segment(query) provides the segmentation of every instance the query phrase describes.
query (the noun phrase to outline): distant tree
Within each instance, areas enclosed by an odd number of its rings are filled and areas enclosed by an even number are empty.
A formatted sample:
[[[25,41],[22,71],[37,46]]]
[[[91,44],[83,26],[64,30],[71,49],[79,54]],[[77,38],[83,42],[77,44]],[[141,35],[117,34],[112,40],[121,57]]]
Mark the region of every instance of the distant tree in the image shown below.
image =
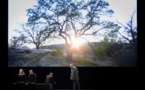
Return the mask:
[[[110,42],[117,42],[119,38],[118,36],[118,32],[119,28],[118,30],[112,30],[109,32],[108,32],[103,36],[105,36],[104,39],[106,39]]]
[[[36,49],[40,49],[39,48],[46,40],[47,39],[48,39],[53,31],[53,30],[48,32],[47,28],[48,30],[47,22],[40,22],[38,21],[32,24],[28,23],[24,24],[21,24],[22,30],[14,30],[17,32],[24,35],[26,38],[27,36],[27,43],[33,43],[36,47]]]
[[[10,42],[11,46],[15,47],[19,46],[17,44],[19,40],[19,38],[15,36],[13,36],[10,40]]]
[[[124,29],[125,36],[124,34],[123,36],[123,34],[119,32],[119,34],[133,46],[136,46],[137,42],[137,27],[138,26],[134,25],[134,16],[136,12],[137,11],[134,11],[130,18],[130,19],[126,24],[126,25],[118,21],[117,20],[118,24],[120,24]]]
[[[32,8],[27,10],[29,18],[28,21],[30,23],[36,23],[34,22],[41,18],[45,19],[48,23],[49,27],[50,27],[56,31],[56,36],[59,37],[63,38],[65,41],[66,46],[67,50],[67,55],[66,59],[69,60],[73,59],[72,58],[73,50],[72,45],[73,47],[72,38],[73,38],[77,39],[83,36],[90,35],[94,35],[99,31],[105,29],[118,29],[118,25],[113,23],[114,22],[106,21],[101,21],[101,16],[105,15],[110,16],[108,15],[112,15],[113,12],[114,11],[108,8],[109,4],[109,3],[104,0],[88,0],[88,2],[86,2],[83,0],[78,1],[72,0],[38,0],[38,5],[36,5]]]
[[[25,42],[26,44],[26,37],[24,35],[20,35],[18,38],[18,36],[14,36],[10,39],[10,43],[11,45],[9,46],[16,47],[21,47]]]

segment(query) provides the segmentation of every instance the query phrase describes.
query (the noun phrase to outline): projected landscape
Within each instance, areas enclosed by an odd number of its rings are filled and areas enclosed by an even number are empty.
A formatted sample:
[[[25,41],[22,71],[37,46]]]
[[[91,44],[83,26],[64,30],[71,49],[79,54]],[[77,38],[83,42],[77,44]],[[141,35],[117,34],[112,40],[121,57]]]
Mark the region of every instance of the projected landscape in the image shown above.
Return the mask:
[[[82,45],[81,48],[81,50],[77,48],[73,49],[74,51],[73,50],[72,60],[66,60],[67,55],[67,51],[66,50],[65,45],[61,44],[57,45],[53,45],[40,47],[37,51],[37,49],[19,48],[10,48],[9,51],[9,66],[17,66],[30,67],[28,66],[37,67],[55,67],[60,66],[64,67],[69,66],[70,63],[73,63],[78,66],[89,67],[95,67],[97,64],[98,63],[94,60],[92,60],[92,56],[91,58],[92,52],[90,52],[88,47]],[[111,61],[109,64],[109,62],[105,64],[108,65],[112,66]]]
[[[9,0],[9,26],[8,33],[9,31],[8,38],[8,67],[68,67],[70,63],[74,63],[77,67],[133,67],[137,66],[137,26],[136,22],[137,22],[136,0]],[[23,4],[27,2],[27,6]],[[128,2],[130,4],[128,7]]]

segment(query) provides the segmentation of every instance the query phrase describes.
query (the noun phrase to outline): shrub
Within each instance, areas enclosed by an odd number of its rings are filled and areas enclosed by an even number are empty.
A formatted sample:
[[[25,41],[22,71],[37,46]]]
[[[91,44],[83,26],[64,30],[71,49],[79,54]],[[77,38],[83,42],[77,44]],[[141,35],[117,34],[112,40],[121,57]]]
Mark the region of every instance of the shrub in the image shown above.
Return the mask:
[[[106,53],[108,57],[113,57],[114,56],[116,52],[120,51],[123,47],[123,45],[122,44],[114,43],[109,43],[109,44],[106,48]]]
[[[63,54],[62,50],[60,50],[62,49],[56,46],[54,46],[52,50],[53,50],[50,54],[54,56],[62,56]]]
[[[98,45],[99,46],[95,48],[97,49],[94,49],[94,54],[96,58],[101,59],[106,59],[106,42],[102,42]]]
[[[31,51],[27,49],[28,50],[23,51],[27,54],[31,53]]]
[[[123,49],[115,53],[114,58],[115,62],[119,65],[117,66],[136,66],[137,64],[137,55],[134,51],[133,49],[129,49],[125,48],[126,49]]]

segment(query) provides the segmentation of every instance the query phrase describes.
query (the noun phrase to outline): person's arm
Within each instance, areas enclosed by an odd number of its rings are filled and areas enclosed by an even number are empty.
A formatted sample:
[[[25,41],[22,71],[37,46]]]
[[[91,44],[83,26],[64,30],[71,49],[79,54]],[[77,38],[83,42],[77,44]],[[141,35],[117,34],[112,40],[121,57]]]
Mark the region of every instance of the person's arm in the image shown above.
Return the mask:
[[[74,69],[71,69],[71,73],[70,78],[72,81],[74,78]]]
[[[49,76],[47,74],[45,83],[49,83]]]

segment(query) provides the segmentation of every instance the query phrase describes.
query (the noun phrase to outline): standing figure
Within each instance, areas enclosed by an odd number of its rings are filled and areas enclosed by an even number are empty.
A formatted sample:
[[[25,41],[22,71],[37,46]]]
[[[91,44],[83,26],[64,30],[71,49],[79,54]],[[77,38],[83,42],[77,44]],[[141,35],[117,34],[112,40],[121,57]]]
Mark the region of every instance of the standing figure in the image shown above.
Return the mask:
[[[74,81],[73,82],[73,90],[76,90],[77,86],[76,88],[77,85],[79,90],[80,90],[79,76],[79,72],[77,68],[78,67],[76,67],[72,64],[70,64],[71,72],[70,76],[70,80]]]

